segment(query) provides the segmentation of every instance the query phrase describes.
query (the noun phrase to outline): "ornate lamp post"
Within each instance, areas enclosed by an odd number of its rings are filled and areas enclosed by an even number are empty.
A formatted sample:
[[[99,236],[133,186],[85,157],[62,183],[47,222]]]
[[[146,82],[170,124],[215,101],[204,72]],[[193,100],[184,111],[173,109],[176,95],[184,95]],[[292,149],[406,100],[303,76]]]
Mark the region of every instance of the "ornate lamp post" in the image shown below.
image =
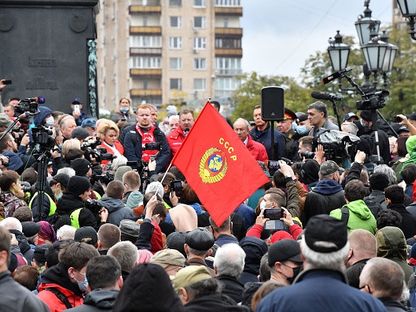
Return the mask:
[[[410,35],[413,40],[416,40],[415,20],[416,18],[416,1],[414,0],[397,0],[397,3],[404,18],[405,17],[406,18],[410,29],[409,32]]]

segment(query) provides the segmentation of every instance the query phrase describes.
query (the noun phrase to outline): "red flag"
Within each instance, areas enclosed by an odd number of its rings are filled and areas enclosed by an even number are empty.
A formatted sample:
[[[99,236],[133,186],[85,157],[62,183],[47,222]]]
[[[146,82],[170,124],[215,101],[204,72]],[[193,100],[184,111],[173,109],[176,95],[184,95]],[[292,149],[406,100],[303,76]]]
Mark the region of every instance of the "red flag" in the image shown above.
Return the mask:
[[[217,225],[221,225],[242,202],[258,188],[269,180],[243,143],[226,121],[208,102],[203,109],[180,149],[175,155],[173,162],[184,175],[189,184],[197,194],[203,205]]]

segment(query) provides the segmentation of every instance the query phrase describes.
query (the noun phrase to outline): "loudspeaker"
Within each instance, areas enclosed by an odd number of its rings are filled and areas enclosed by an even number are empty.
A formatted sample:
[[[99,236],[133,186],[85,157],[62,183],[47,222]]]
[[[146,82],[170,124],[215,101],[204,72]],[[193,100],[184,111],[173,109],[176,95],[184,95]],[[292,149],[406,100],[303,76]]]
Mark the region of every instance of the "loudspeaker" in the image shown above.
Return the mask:
[[[282,121],[284,118],[284,89],[280,87],[274,86],[271,86],[262,88],[261,93],[261,107],[262,119],[266,121]]]

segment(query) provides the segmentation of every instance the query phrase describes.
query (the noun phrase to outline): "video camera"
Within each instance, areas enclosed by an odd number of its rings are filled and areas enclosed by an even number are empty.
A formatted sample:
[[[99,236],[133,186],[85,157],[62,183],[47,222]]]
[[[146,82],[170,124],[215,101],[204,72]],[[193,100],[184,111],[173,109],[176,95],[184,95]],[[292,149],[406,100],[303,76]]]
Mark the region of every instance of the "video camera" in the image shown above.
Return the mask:
[[[385,90],[379,90],[372,92],[366,93],[362,95],[362,100],[356,102],[357,111],[358,110],[375,110],[383,108],[385,106],[385,102],[386,98],[389,94],[389,91]]]
[[[317,138],[315,138],[312,144],[315,151],[318,145],[322,145],[325,153],[326,160],[332,160],[338,163],[342,163],[342,161],[346,159],[350,159],[352,154],[354,154],[355,145],[359,143],[360,139],[358,136],[345,132],[337,130],[326,130],[321,133]]]
[[[39,104],[44,104],[45,102],[45,98],[43,97],[34,97],[30,98],[22,99],[14,109],[15,110],[15,114],[20,115],[26,113],[33,115],[37,113]]]
[[[110,183],[110,182],[114,180],[114,174],[108,171],[102,174],[93,174],[90,179],[91,180],[91,184],[93,184],[98,181],[106,185]]]
[[[103,147],[98,147],[101,143],[102,142],[98,139],[94,140],[82,142],[81,149],[84,153],[85,158],[92,163],[97,162],[95,163],[99,163],[103,160],[106,160],[111,161],[116,157],[108,152],[107,154],[107,150]]]

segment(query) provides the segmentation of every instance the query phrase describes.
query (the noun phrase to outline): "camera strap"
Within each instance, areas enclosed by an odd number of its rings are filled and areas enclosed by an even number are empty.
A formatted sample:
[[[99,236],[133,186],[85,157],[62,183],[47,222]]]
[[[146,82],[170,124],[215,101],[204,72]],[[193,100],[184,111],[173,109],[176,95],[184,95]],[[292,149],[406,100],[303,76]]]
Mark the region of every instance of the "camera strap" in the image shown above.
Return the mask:
[[[346,225],[348,224],[349,216],[349,210],[347,206],[343,206],[341,209],[341,221]]]

